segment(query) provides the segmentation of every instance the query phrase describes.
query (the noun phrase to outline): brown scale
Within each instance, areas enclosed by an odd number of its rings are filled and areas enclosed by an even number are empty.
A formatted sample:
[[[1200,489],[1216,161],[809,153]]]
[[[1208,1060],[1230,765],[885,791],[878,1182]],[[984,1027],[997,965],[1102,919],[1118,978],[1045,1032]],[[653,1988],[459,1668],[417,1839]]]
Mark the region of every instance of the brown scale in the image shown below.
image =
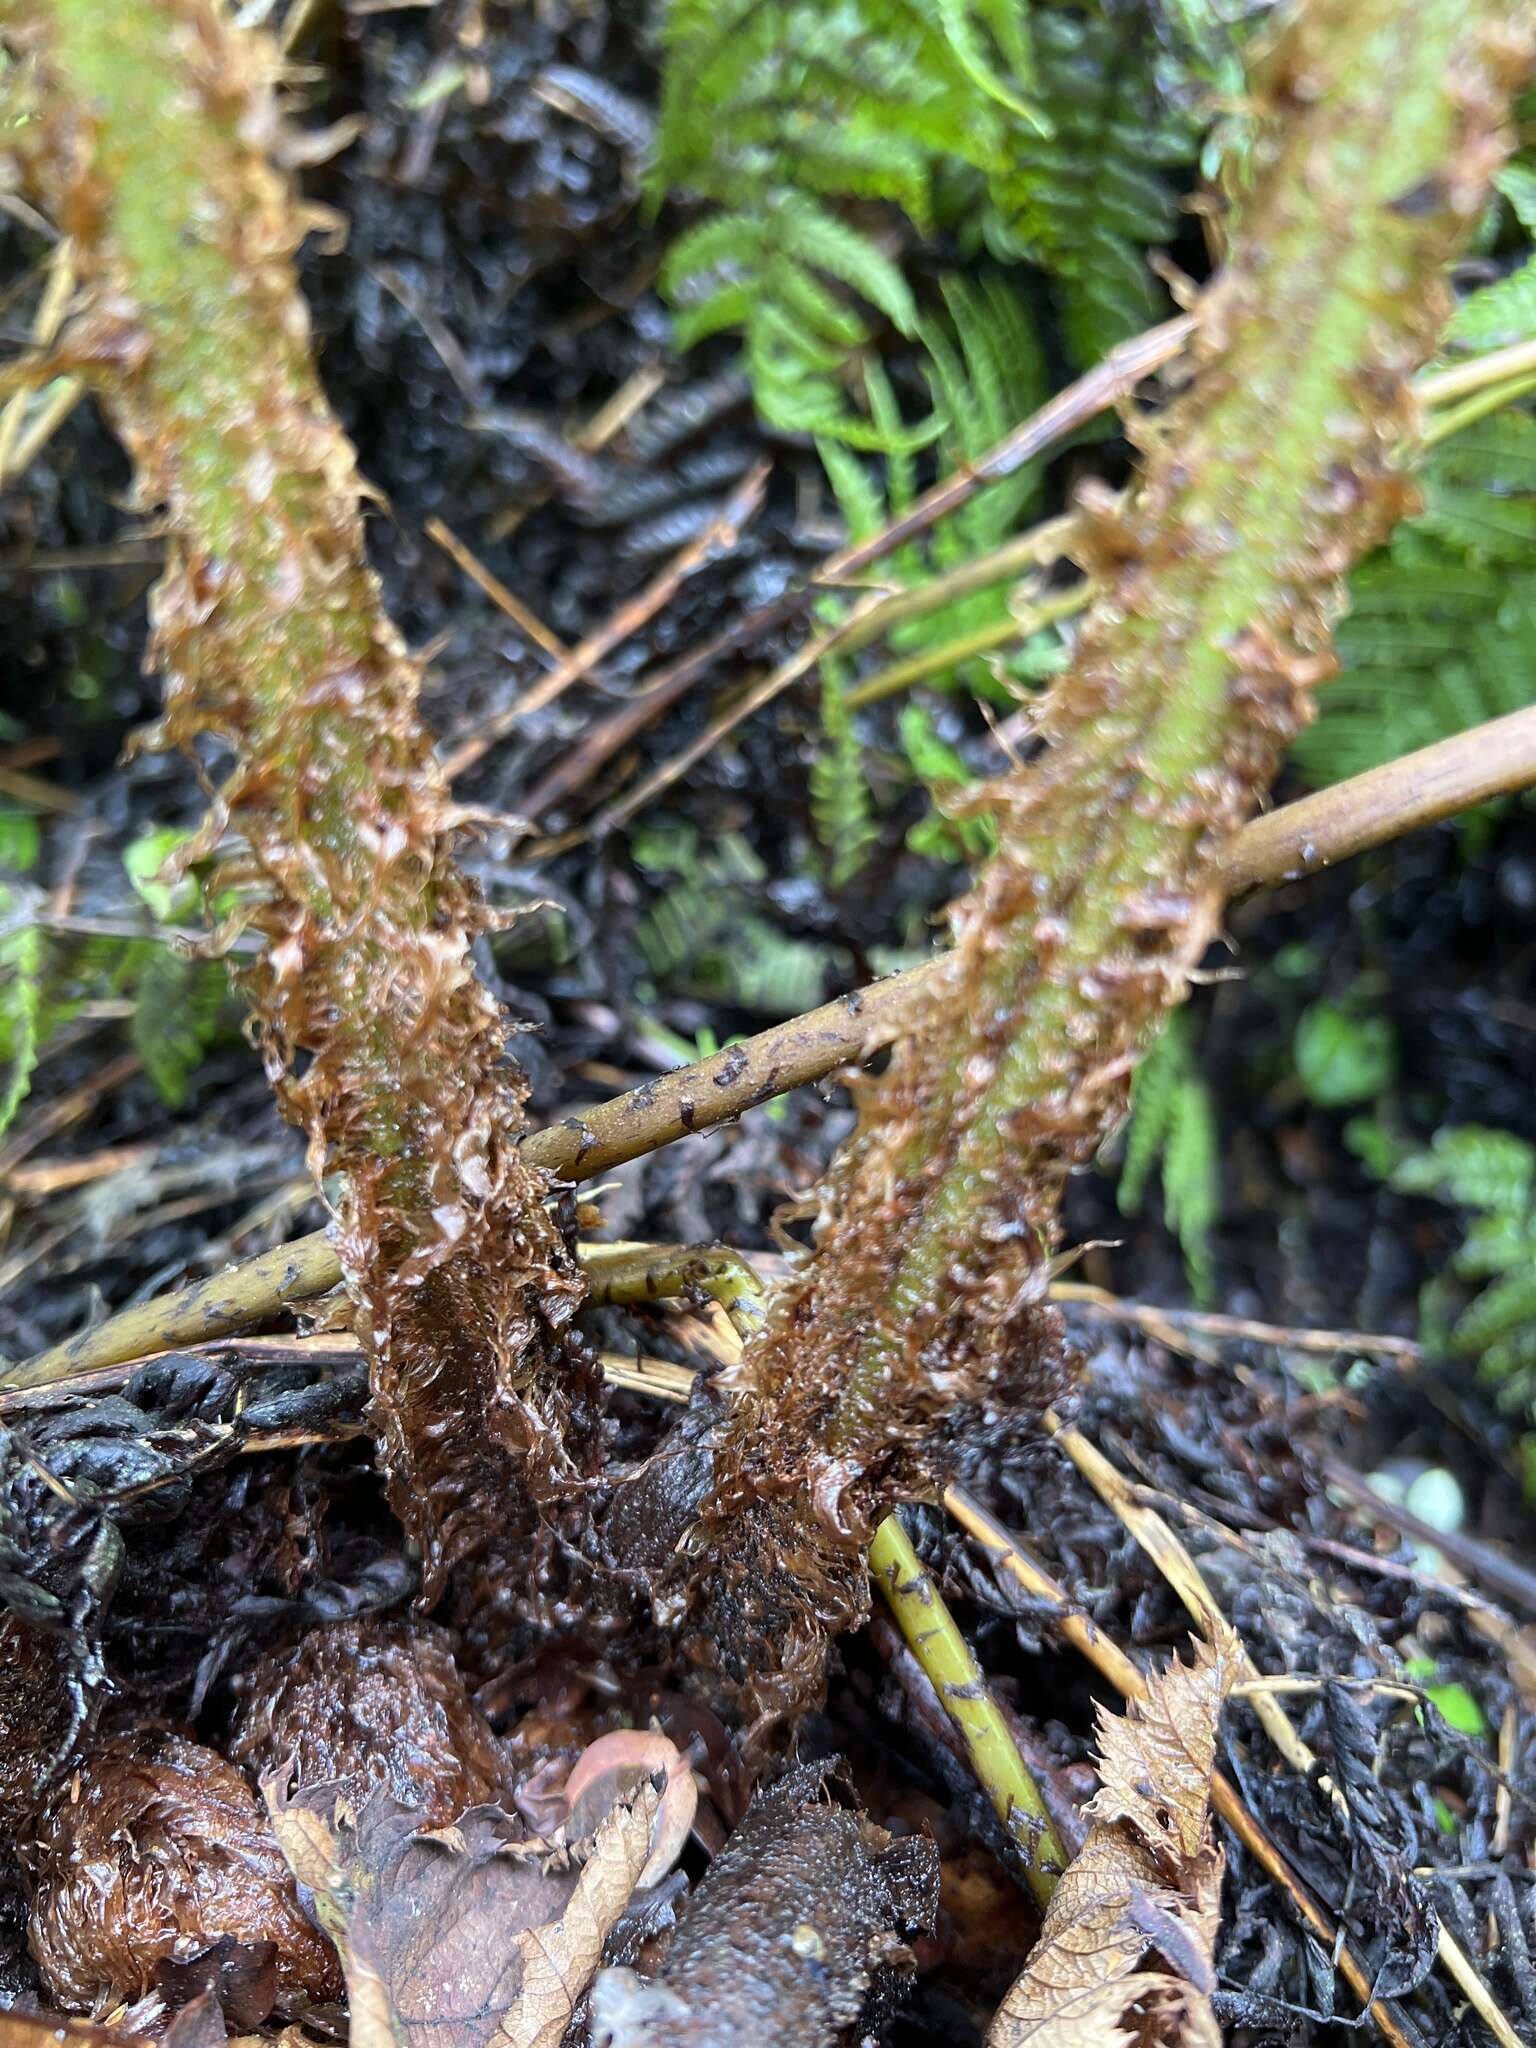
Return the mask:
[[[174,1985],[211,1952],[215,1978],[242,1984],[236,2023],[255,2026],[274,2008],[289,2014],[342,1997],[342,1978],[335,1951],[304,1915],[289,1868],[246,1777],[216,1753],[174,1733],[141,1730],[102,1743],[85,1758],[20,1847],[31,1904],[29,1943],[49,1994],[66,2010],[98,2012],[160,1993],[175,2003]]]
[[[66,1640],[6,1612],[0,1614],[0,1823],[13,1827],[37,1808],[66,1762],[83,1717],[70,1682],[71,1670]]]
[[[363,1618],[313,1630],[293,1648],[264,1656],[245,1679],[228,1746],[230,1759],[258,1777],[292,1761],[300,1788],[335,1782],[355,1810],[379,1787],[401,1806],[419,1809],[422,1826],[439,1827],[454,1821],[470,1806],[500,1801],[506,1769],[497,1741],[463,1685],[446,1632],[430,1626]]]

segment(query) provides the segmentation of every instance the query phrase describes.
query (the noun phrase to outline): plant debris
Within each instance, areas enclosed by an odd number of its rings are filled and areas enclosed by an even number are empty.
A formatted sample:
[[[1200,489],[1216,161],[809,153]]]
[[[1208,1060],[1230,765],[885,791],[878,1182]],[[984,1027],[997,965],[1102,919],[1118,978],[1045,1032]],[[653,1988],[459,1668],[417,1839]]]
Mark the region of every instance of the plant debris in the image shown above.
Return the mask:
[[[1101,1714],[1099,1729],[1100,1788],[1085,1810],[1094,1825],[1059,1885],[1027,1965],[1001,2006],[988,2036],[989,2048],[1068,2048],[1093,2042],[1179,2044],[1179,2048],[1219,2048],[1221,2034],[1211,2003],[1223,1859],[1213,1833],[1207,1798],[1221,1712],[1234,1672],[1221,1652],[1200,1644],[1192,1665],[1173,1664],[1150,1681],[1147,1697],[1118,1717]],[[1159,1968],[1143,1967],[1149,1949],[1159,1957]]]
[[[290,2015],[339,1999],[342,1987],[334,1953],[304,1913],[286,1863],[247,1778],[213,1751],[171,1733],[150,1731],[114,1738],[91,1751],[22,1841],[22,1862],[31,1899],[29,1941],[47,1989],[67,2010],[93,2012],[154,2000],[161,2011],[192,1996],[186,1985],[218,1991],[237,2030],[259,2026],[274,2008]]]

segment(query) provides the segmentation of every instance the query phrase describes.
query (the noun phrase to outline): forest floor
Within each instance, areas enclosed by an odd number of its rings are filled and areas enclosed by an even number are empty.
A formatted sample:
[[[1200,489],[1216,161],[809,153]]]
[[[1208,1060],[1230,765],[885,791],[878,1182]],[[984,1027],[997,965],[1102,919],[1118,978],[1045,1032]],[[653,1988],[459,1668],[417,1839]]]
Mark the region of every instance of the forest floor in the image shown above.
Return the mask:
[[[743,683],[735,656],[565,789],[561,765],[635,682],[791,585],[840,533],[812,452],[762,433],[726,355],[674,357],[654,280],[665,234],[640,196],[656,65],[624,6],[531,9],[477,51],[484,91],[452,84],[453,41],[437,12],[381,14],[305,87],[307,128],[351,125],[304,186],[347,222],[339,248],[312,239],[302,264],[325,385],[381,498],[371,535],[392,610],[414,645],[433,651],[424,708],[448,755],[485,740],[454,793],[492,818],[466,857],[495,904],[523,912],[483,953],[482,968],[518,1022],[535,1123],[552,1122],[916,957],[963,874],[907,849],[924,793],[894,791],[873,854],[845,887],[827,886],[807,790],[818,725],[813,683],[741,722],[647,805],[596,830],[594,821],[697,739]],[[1123,1509],[1151,1503],[1180,1534],[1261,1671],[1300,1679],[1290,1716],[1351,1806],[1346,1830],[1324,1789],[1275,1757],[1248,1701],[1229,1712],[1224,1748],[1248,1807],[1354,1939],[1412,2041],[1486,2043],[1490,2031],[1435,1960],[1437,1913],[1477,1964],[1518,2039],[1536,2039],[1536,1525],[1523,1495],[1521,1430],[1471,1373],[1418,1355],[1419,1290],[1460,1241],[1453,1213],[1384,1185],[1344,1139],[1359,1104],[1319,1106],[1292,1053],[1301,1012],[1326,999],[1386,1021],[1396,1055],[1376,1097],[1418,1134],[1473,1121],[1536,1142],[1536,813],[1517,804],[1467,826],[1445,826],[1236,907],[1221,973],[1195,995],[1196,1039],[1220,1134],[1220,1200],[1204,1324],[1159,1211],[1122,1216],[1111,1162],[1075,1183],[1066,1212],[1084,1373],[1069,1419],[1135,1491],[1105,1500],[1052,1441],[985,1448],[965,1482],[1115,1643],[1145,1659],[1185,1648],[1192,1619]],[[147,1068],[129,974],[56,1033],[0,1154],[0,1356],[20,1361],[101,1316],[324,1222],[252,1050],[228,1026],[203,1032],[172,1109]],[[122,856],[145,833],[194,824],[204,799],[186,762],[121,746],[157,709],[140,665],[159,542],[127,500],[127,463],[92,409],[82,405],[0,503],[5,664],[0,790],[42,788],[43,849],[25,884],[47,896],[55,945],[134,945],[151,931]],[[841,1756],[868,1812],[897,1834],[931,1830],[943,1856],[944,1909],[888,2043],[979,2041],[1032,1936],[1036,1916],[934,1699],[886,1619],[843,1645],[827,1710],[799,1732],[801,1754]],[[363,1452],[271,1448],[187,1482],[135,1555],[106,1630],[117,1714],[148,1713],[220,1740],[238,1667],[323,1602],[260,1579],[231,1599],[251,1525],[312,1456],[368,1494]],[[783,1256],[782,1224],[852,1121],[845,1093],[829,1082],[617,1169],[596,1192],[600,1236]],[[947,1516],[925,1509],[912,1526],[1031,1755],[1066,1801],[1092,1787],[1093,1707],[1115,1691]],[[1218,1987],[1234,2040],[1341,2040],[1358,2003],[1247,1850],[1230,1837]],[[586,1733],[676,1692],[667,1672],[616,1681],[577,1630],[481,1696],[500,1733],[553,1706]],[[500,732],[501,715],[706,530],[760,460],[773,465],[760,507],[586,678]],[[370,1495],[327,1575],[386,1603],[409,1589]],[[598,1345],[709,1365],[687,1319],[603,1311],[590,1321]],[[32,1445],[91,1429],[78,1397],[0,1395],[0,1421]],[[934,723],[976,776],[1006,765],[990,726],[967,695],[932,698]],[[1115,480],[1128,451],[1103,440],[1065,455],[1050,481],[1058,500],[1087,466]],[[615,1445],[636,1455],[661,1426],[653,1403],[613,1396]],[[546,648],[490,597],[444,529],[532,615]],[[869,759],[894,742],[895,704],[869,712]],[[37,249],[7,224],[6,278],[21,280]],[[716,1758],[717,1804],[740,1798],[740,1768]],[[18,1949],[0,1968],[13,1997],[34,1989]],[[792,644],[771,636],[744,657],[756,674]],[[1427,1533],[1393,1505],[1412,1486]]]

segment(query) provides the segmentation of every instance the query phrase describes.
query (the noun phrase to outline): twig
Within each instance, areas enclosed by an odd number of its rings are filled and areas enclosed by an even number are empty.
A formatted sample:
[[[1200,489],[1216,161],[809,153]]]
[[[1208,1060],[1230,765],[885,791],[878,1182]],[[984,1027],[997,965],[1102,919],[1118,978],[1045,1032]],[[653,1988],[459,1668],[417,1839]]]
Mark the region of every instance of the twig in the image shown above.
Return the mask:
[[[528,1161],[564,1179],[585,1180],[865,1059],[901,1035],[908,1009],[931,969],[924,964],[724,1049],[709,1059],[643,1084],[587,1113],[532,1134],[522,1142]],[[1405,814],[1416,826],[1536,779],[1536,764],[1524,747],[1536,734],[1536,708],[1480,727],[1247,824],[1224,862],[1224,881],[1231,894],[1286,878],[1304,854],[1315,869],[1395,836]],[[339,1268],[326,1236],[319,1232],[119,1316],[37,1356],[8,1377],[10,1385],[34,1385],[161,1348],[228,1333],[337,1284]],[[1430,816],[1418,800],[1421,781],[1437,791]],[[1489,790],[1489,759],[1498,753],[1500,792]],[[1521,721],[1525,745],[1506,736],[1512,720]],[[1490,731],[1506,734],[1499,750],[1487,743]]]
[[[872,596],[854,609],[845,620],[827,632],[810,639],[797,651],[736,697],[697,738],[653,772],[638,787],[601,811],[591,830],[596,837],[612,831],[678,780],[688,769],[714,749],[722,737],[774,699],[829,654],[845,649],[861,623],[866,622],[880,601]]]
[[[27,805],[65,815],[72,814],[80,808],[80,798],[75,793],[15,768],[0,763],[0,793]]]
[[[975,1657],[896,1515],[883,1519],[869,1548],[869,1564],[874,1579],[890,1606],[908,1644],[962,1738],[975,1773],[1009,1837],[1023,1857],[1031,1890],[1042,1908],[1049,1905],[1067,1860],[1040,1792],[993,1697]]]
[[[642,627],[671,601],[681,584],[706,563],[735,546],[741,528],[752,519],[761,503],[771,465],[764,462],[754,465],[707,527],[687,543],[635,598],[624,605],[555,669],[504,710],[484,721],[477,731],[460,740],[443,762],[443,773],[451,780],[470,767],[523,718],[548,705]]]
[[[1143,1700],[1148,1689],[1141,1673],[1116,1643],[1072,1605],[1065,1591],[1002,1525],[962,1489],[952,1485],[945,1490],[944,1506],[1000,1572],[1012,1579],[1031,1600],[1049,1605],[1058,1631],[1126,1698]],[[1255,1860],[1290,1899],[1299,1914],[1327,1953],[1337,1955],[1337,1966],[1392,2048],[1414,2048],[1388,2003],[1374,1997],[1370,1976],[1300,1879],[1226,1775],[1217,1769],[1211,1779],[1211,1804]]]
[[[847,626],[838,644],[840,651],[850,654],[899,626],[965,596],[1021,575],[1026,569],[1047,567],[1065,555],[1078,528],[1077,515],[1068,513],[1047,521],[992,551],[917,586],[888,593]],[[660,673],[616,711],[595,725],[522,801],[525,815],[536,819],[589,781],[611,758],[683,696],[702,671],[691,654]]]
[[[1081,1434],[1048,1414],[1044,1422],[1082,1476],[1137,1540],[1183,1602],[1191,1616],[1210,1638],[1232,1640],[1232,1631],[1186,1546],[1161,1516],[1138,1500],[1134,1488],[1105,1456]],[[1331,1802],[1345,1828],[1352,1826],[1347,1798],[1324,1770],[1273,1692],[1262,1688],[1248,1695],[1248,1704],[1286,1763],[1303,1781],[1314,1782]],[[1460,1944],[1442,1922],[1439,1926],[1437,1951],[1442,1967],[1468,1999],[1503,2048],[1522,2048],[1520,2038]],[[1252,1683],[1262,1677],[1239,1641],[1237,1650],[1241,1681]]]
[[[1138,385],[1180,353],[1194,329],[1192,316],[1180,316],[1116,347],[1099,364],[1055,396],[975,463],[960,469],[932,488],[908,511],[870,537],[828,556],[804,586],[752,611],[637,690],[637,702],[651,718],[680,697],[718,661],[803,616],[821,589],[847,584],[968,502],[980,488],[1009,475],[1101,412],[1129,397]],[[781,675],[763,703],[814,664],[807,660],[790,675]],[[607,759],[638,725],[614,736],[599,759]],[[555,799],[539,790],[534,812]],[[840,639],[838,646],[856,647],[865,641]],[[739,710],[739,717],[758,707],[755,700]],[[832,649],[822,644],[815,659]]]
[[[0,1180],[41,1144],[83,1118],[103,1095],[112,1091],[139,1072],[143,1063],[136,1053],[125,1053],[99,1068],[66,1094],[49,1103],[23,1128],[14,1132],[0,1149]]]
[[[1330,1484],[1339,1488],[1370,1518],[1398,1534],[1435,1548],[1465,1575],[1530,1615],[1536,1615],[1536,1573],[1489,1545],[1458,1531],[1443,1531],[1433,1527],[1402,1505],[1377,1494],[1362,1474],[1335,1459],[1325,1459],[1323,1469]]]
[[[427,520],[424,531],[524,634],[558,663],[565,664],[572,660],[572,650],[556,635],[483,564],[439,517]]]
[[[1253,820],[1239,836],[1225,862],[1225,876],[1230,893],[1307,875],[1391,838],[1440,821],[1462,810],[1536,784],[1536,705],[1477,726]]]
[[[1482,354],[1452,367],[1423,373],[1415,380],[1414,390],[1421,403],[1430,408],[1443,406],[1490,385],[1503,384],[1536,369],[1536,341],[1524,341]]]
[[[1053,1299],[1071,1303],[1092,1314],[1140,1327],[1161,1339],[1185,1329],[1198,1333],[1322,1355],[1343,1351],[1396,1358],[1407,1364],[1422,1360],[1422,1346],[1414,1340],[1392,1335],[1279,1325],[1221,1313],[1168,1308],[1126,1301],[1097,1286],[1058,1281],[1052,1288]]]
[[[851,710],[875,702],[988,651],[1020,641],[1047,626],[1067,619],[1083,611],[1094,596],[1094,585],[1086,579],[1065,590],[1020,603],[1009,615],[943,645],[932,647],[884,667],[849,688],[844,700]]]

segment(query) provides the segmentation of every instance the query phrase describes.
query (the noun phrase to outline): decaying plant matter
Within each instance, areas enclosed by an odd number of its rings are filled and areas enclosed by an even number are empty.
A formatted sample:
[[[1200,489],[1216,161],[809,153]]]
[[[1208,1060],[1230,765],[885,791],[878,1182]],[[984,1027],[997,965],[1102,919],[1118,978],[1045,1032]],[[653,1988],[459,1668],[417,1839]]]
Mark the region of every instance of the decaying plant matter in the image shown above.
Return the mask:
[[[1058,1889],[1027,1966],[1002,2004],[988,2036],[989,2048],[1064,2048],[1095,2040],[1219,2048],[1222,2034],[1209,2000],[1216,1981],[1214,1955],[1224,1858],[1214,1839],[1208,1802],[1220,1714],[1236,1668],[1230,1658],[1201,1644],[1190,1667],[1176,1662],[1149,1683],[1147,1699],[1129,1704],[1123,1716],[1100,1714],[1101,1788],[1086,1810],[1094,1826]],[[1158,1967],[1146,1967],[1149,1949],[1157,1954]]]
[[[703,1647],[757,1705],[786,1704],[816,1687],[823,1627],[859,1615],[865,1595],[857,1551],[891,1499],[933,1491],[958,1438],[1038,1413],[1067,1381],[1059,1317],[1045,1305],[1062,1185],[1123,1115],[1129,1074],[1155,1025],[1179,1001],[1219,925],[1221,852],[1267,791],[1286,743],[1307,717],[1309,687],[1330,672],[1329,628],[1344,571],[1412,502],[1398,454],[1415,427],[1407,380],[1432,348],[1446,309],[1439,269],[1471,229],[1505,146],[1503,110],[1531,25],[1523,7],[1444,0],[1410,12],[1387,0],[1315,0],[1280,39],[1255,86],[1264,110],[1259,180],[1228,263],[1200,305],[1194,385],[1149,434],[1143,479],[1124,512],[1087,520],[1083,555],[1104,591],[1040,719],[1040,757],[978,797],[998,818],[1000,851],[951,916],[954,937],[883,1077],[859,1084],[859,1130],[820,1190],[815,1257],[780,1294],[749,1357],[694,1547]]]
[[[290,1650],[268,1653],[241,1681],[241,1700],[228,1747],[230,1760],[258,1777],[286,1766],[303,1786],[334,1785],[357,1810],[380,1785],[424,1827],[447,1826],[470,1807],[500,1800],[506,1771],[494,1737],[463,1686],[446,1633],[434,1627],[367,1619],[314,1630]]]
[[[229,2011],[243,2026],[257,2026],[276,2008],[290,2013],[340,1997],[341,1977],[334,1952],[306,1917],[281,1852],[247,1778],[217,1754],[180,1736],[146,1731],[99,1744],[60,1791],[26,1843],[25,1864],[32,1901],[30,1942],[49,1992],[68,2010],[89,2011],[155,1997],[160,2011],[185,1999],[172,1993],[173,1972],[200,1963],[208,1974],[195,1988],[220,1990]]]
[[[517,1154],[525,1086],[505,1055],[506,1020],[474,974],[470,949],[488,914],[450,852],[459,823],[415,709],[420,670],[391,625],[364,557],[360,479],[316,379],[291,257],[310,221],[276,168],[275,54],[207,0],[55,0],[14,10],[17,45],[33,56],[37,118],[24,133],[36,193],[72,239],[87,302],[46,367],[89,375],[138,465],[140,497],[165,509],[169,561],[154,598],[150,661],[166,678],[165,741],[226,760],[203,843],[232,830],[246,849],[222,877],[265,944],[246,980],[264,1059],[285,1113],[307,1133],[314,1172],[342,1175],[336,1241],[371,1363],[374,1421],[396,1511],[421,1547],[429,1599],[446,1574],[580,1471],[587,1381],[558,1351],[582,1288],[562,1234],[543,1206],[550,1183]]]
[[[651,1856],[662,1793],[648,1780],[606,1812],[584,1840],[572,1832],[552,1841],[528,1839],[495,1809],[476,1809],[450,1831],[423,1831],[419,1813],[398,1808],[381,1788],[356,1815],[327,1787],[289,1797],[280,1772],[264,1783],[277,1838],[341,1955],[347,1981],[351,2038],[362,2048],[558,2048],[610,1934],[631,1901]]]
[[[919,1837],[897,1842],[829,1795],[825,1764],[800,1766],[760,1795],[697,1891],[653,1981],[623,1967],[603,1971],[592,1991],[594,2033],[613,2048],[729,2048],[745,2040],[778,2038],[802,2048],[832,2048],[913,1966],[903,1935],[931,1927],[937,1908],[937,1858],[932,1843]]]

